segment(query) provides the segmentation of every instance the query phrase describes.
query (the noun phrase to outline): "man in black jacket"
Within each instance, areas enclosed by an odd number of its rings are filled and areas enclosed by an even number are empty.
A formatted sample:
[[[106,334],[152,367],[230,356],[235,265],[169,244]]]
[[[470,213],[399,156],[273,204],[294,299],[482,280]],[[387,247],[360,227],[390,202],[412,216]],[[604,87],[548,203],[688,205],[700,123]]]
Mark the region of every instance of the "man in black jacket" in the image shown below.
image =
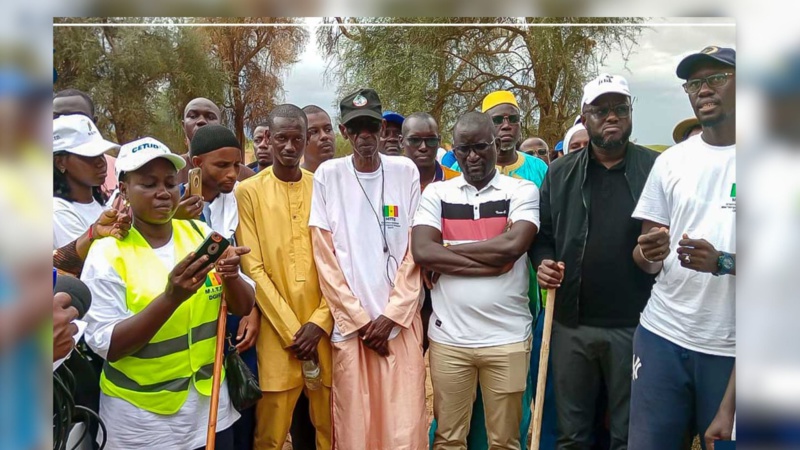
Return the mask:
[[[610,417],[611,450],[627,449],[631,372],[632,338],[639,316],[649,297],[654,278],[640,269],[631,256],[641,230],[641,222],[631,216],[658,153],[629,142],[632,129],[630,91],[626,80],[619,76],[603,74],[584,87],[581,118],[591,138],[586,151],[572,152],[552,163],[541,190],[541,231],[531,251],[531,258],[538,271],[540,287],[557,289],[551,355],[559,432],[558,449],[582,449],[591,447],[596,400],[602,385],[607,386]]]

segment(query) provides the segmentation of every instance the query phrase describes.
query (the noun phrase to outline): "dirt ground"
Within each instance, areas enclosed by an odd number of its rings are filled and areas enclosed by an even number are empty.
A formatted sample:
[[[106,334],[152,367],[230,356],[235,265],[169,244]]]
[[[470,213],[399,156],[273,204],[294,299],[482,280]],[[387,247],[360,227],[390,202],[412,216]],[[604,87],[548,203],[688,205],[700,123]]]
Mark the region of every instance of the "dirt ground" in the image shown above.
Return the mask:
[[[430,372],[428,364],[428,358],[426,354],[425,358],[426,370],[426,407],[428,415],[428,420],[429,426],[433,419],[433,394],[431,382]],[[696,438],[692,446],[692,450],[701,450],[699,439]],[[285,444],[282,450],[293,450],[290,437]],[[529,432],[528,441],[528,447],[529,449],[532,437]]]

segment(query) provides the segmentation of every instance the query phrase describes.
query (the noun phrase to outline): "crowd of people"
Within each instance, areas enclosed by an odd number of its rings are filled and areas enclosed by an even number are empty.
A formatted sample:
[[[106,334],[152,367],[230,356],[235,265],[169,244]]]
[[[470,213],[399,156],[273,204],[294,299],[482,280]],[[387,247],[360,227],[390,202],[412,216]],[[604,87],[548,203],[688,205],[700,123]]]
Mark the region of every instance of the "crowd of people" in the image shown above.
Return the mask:
[[[661,154],[632,142],[632,89],[621,75],[602,74],[585,85],[579,115],[560,142],[552,146],[539,137],[522,135],[520,103],[509,90],[487,93],[479,111],[464,111],[452,129],[452,150],[444,150],[439,125],[428,112],[385,112],[378,92],[364,87],[340,99],[338,130],[352,148],[352,155],[336,158],[333,121],[322,107],[285,104],[274,107],[265,123],[252,124],[255,161],[245,166],[243,143],[221,121],[220,107],[204,97],[189,101],[182,116],[187,153],[180,155],[152,136],[119,145],[100,136],[91,97],[71,88],[54,97],[54,266],[86,283],[92,295],[80,356],[61,341],[53,357],[76,369],[87,354],[93,364],[81,371],[89,400],[104,423],[95,438],[111,449],[205,449],[211,405],[217,405],[215,449],[281,449],[290,437],[294,449],[381,450],[526,449],[544,334],[546,290],[556,290],[541,427],[541,449],[685,450],[699,433],[704,449],[735,433],[735,50],[712,45],[683,59],[675,70],[696,116],[675,126],[675,145]],[[236,410],[224,370],[218,400],[211,398],[218,318],[223,301],[228,307],[225,351],[240,353],[263,391],[255,406]],[[231,243],[214,263],[196,251],[213,230]],[[72,340],[73,315],[54,322],[57,338]],[[426,412],[426,354],[433,397],[433,423]],[[192,169],[200,169],[200,194],[188,187]]]

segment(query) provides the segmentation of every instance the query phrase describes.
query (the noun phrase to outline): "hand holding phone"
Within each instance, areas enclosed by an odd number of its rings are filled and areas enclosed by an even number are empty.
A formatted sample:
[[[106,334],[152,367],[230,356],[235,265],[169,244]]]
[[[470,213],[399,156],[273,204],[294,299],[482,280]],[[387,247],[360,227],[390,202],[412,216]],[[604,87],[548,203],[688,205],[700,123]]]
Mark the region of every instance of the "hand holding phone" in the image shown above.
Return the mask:
[[[188,175],[188,184],[190,195],[197,195],[202,196],[202,173],[201,168],[196,167],[189,170]]]
[[[220,234],[216,232],[211,232],[195,252],[195,256],[193,260],[196,260],[203,256],[208,256],[207,264],[214,264],[223,254],[227,248],[232,244]]]

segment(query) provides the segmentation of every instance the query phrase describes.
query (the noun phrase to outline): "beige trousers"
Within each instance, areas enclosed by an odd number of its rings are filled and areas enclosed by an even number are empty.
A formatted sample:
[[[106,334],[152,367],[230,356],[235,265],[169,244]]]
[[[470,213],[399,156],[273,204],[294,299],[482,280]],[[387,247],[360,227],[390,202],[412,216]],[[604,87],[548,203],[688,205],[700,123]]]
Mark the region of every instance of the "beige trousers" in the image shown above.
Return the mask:
[[[434,439],[434,450],[465,450],[477,384],[480,380],[486,418],[486,425],[490,450],[501,449],[518,450],[520,446],[519,424],[522,418],[522,401],[530,360],[531,338],[524,341],[505,345],[479,348],[464,348],[431,342],[429,347],[430,367],[434,396],[434,415],[438,423]]]

